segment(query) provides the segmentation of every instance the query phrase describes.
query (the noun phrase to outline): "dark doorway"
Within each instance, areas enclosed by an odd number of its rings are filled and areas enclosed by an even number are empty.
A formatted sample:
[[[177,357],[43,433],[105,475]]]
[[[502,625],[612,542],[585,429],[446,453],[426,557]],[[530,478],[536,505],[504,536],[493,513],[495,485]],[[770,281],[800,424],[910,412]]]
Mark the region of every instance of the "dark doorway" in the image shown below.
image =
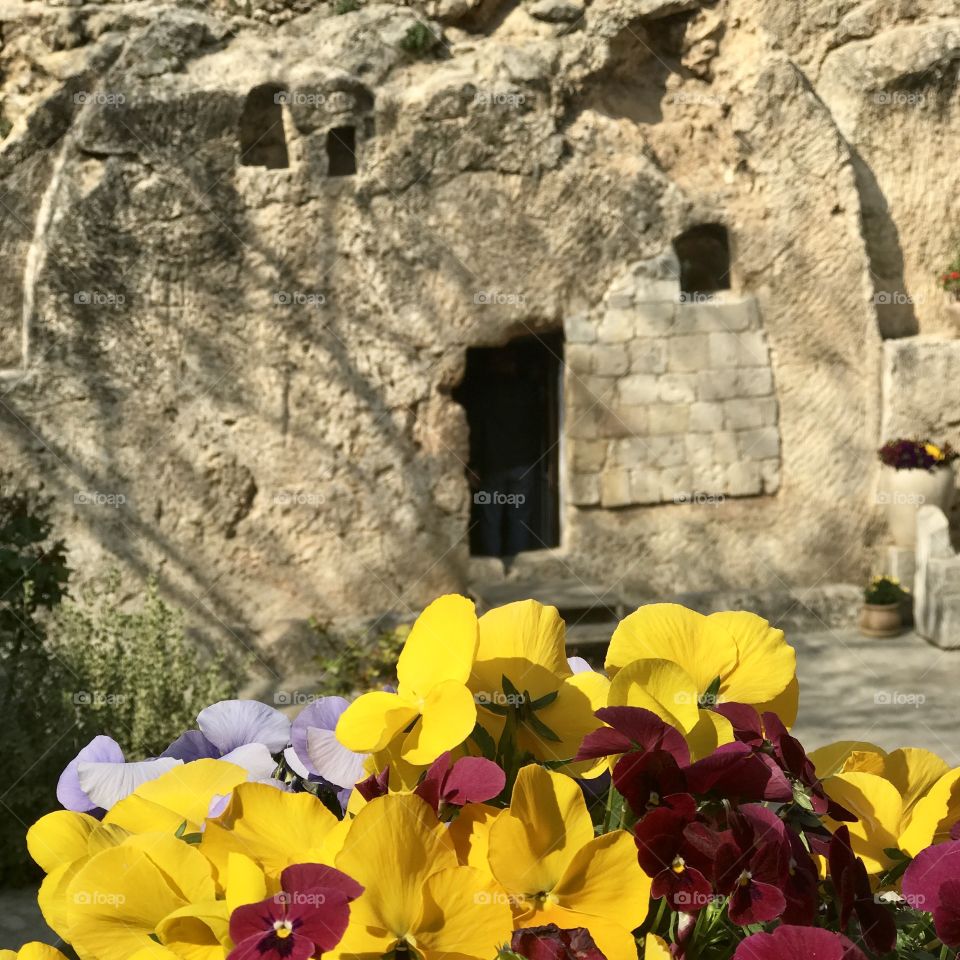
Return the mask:
[[[501,347],[468,348],[465,378],[453,395],[465,408],[470,431],[470,453],[469,474],[472,491],[470,545],[472,555],[508,557],[524,551],[556,547],[559,543],[559,451],[563,338],[558,332],[518,338]]]
[[[334,177],[354,175],[357,171],[356,150],[356,135],[354,126],[335,127],[328,131],[326,144],[328,159],[328,175]]]
[[[730,253],[728,233],[725,227],[719,224],[702,224],[689,229],[675,239],[674,246],[680,265],[680,285],[682,293],[709,293],[730,289]]]
[[[266,84],[252,88],[247,97],[240,120],[239,136],[242,165],[264,167],[273,169],[289,167],[289,162],[284,130],[282,105],[284,97],[283,89],[275,84]]]

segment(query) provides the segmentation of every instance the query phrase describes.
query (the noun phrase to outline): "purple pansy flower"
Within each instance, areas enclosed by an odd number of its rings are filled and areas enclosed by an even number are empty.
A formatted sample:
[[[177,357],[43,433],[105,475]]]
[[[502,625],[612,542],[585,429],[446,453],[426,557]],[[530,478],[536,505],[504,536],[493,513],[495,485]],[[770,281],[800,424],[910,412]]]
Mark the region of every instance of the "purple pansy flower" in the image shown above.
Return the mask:
[[[364,764],[368,755],[356,753],[346,748],[336,739],[335,730],[338,720],[350,704],[346,699],[336,696],[320,698],[303,709],[293,723],[291,730],[291,746],[285,755],[292,769],[301,776],[319,778],[343,790],[349,790],[365,776]]]
[[[65,809],[80,812],[107,810],[142,784],[161,775],[183,762],[174,758],[161,758],[133,763],[126,762],[121,746],[108,736],[95,736],[66,767],[59,778],[56,792],[58,800]]]

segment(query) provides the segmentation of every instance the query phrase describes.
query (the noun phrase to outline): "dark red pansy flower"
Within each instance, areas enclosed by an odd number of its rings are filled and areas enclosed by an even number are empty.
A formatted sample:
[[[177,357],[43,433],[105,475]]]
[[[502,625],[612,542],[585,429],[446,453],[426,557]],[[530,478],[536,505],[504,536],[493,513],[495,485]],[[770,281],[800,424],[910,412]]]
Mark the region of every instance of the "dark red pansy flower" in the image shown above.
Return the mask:
[[[695,864],[700,862],[696,849],[687,842],[683,831],[696,820],[697,812],[695,799],[685,793],[665,798],[663,806],[649,812],[635,825],[634,832],[640,866],[652,879],[651,895],[655,900],[666,896],[668,905],[675,911],[695,914],[709,903],[712,893],[711,883]]]
[[[613,783],[637,816],[642,816],[647,810],[658,806],[666,795],[686,792],[687,786],[685,775],[678,765],[674,755],[662,750],[624,754],[617,762],[613,771]]]
[[[596,946],[587,928],[560,929],[556,923],[514,931],[511,942],[511,950],[528,960],[607,960]]]
[[[857,817],[827,796],[813,764],[800,742],[791,735],[777,714],[767,711],[762,718],[766,738],[769,742],[775,759],[783,770],[795,781],[804,786],[812,808],[814,812],[821,815],[825,813],[837,821],[853,821]]]
[[[787,832],[790,849],[786,881],[783,890],[787,905],[782,917],[783,923],[795,925],[812,925],[815,919],[819,902],[819,873],[815,862],[808,852],[799,836],[788,827]]]
[[[852,915],[856,915],[865,944],[872,950],[879,953],[886,953],[892,950],[896,942],[896,925],[890,910],[875,898],[864,863],[853,851],[848,828],[842,825],[835,831],[829,847],[828,859],[829,873],[838,899],[840,928],[845,930]]]
[[[937,935],[943,943],[950,947],[960,947],[960,841],[955,840],[929,847],[919,853],[907,868],[903,878],[902,891],[909,905],[932,914]]]
[[[770,757],[741,742],[732,742],[719,747],[711,754],[693,763],[684,771],[687,781],[687,790],[697,795],[713,794],[720,798],[746,802],[772,801],[784,803],[793,797],[793,788],[784,773]]]
[[[725,717],[732,725],[735,738],[739,741],[758,747],[763,745],[765,739],[759,713],[751,705],[731,702],[718,704],[712,709],[717,713]]]
[[[596,716],[607,725],[585,736],[575,760],[586,760],[633,752],[663,751],[673,756],[680,768],[686,766],[690,760],[688,744],[682,734],[651,711],[640,707],[604,707],[596,711]]]
[[[281,873],[281,893],[260,902],[239,907],[231,914],[229,925],[230,936],[235,945],[226,960],[306,960],[333,949],[341,939],[348,925],[350,912],[349,903],[361,895],[364,889],[347,875],[329,866],[310,863],[288,867]]]
[[[748,805],[730,812],[730,838],[717,849],[714,870],[714,884],[718,892],[728,896],[728,915],[733,924],[744,925],[765,922],[778,918],[784,913],[787,903],[783,890],[786,881],[790,856],[790,846],[785,823],[771,811],[759,805]]]
[[[740,942],[733,956],[733,960],[867,960],[862,951],[846,937],[820,928],[794,926],[785,924],[779,926],[771,933],[756,933]]]
[[[451,752],[445,752],[431,765],[414,791],[431,806],[438,815],[442,804],[461,806],[475,802],[482,802],[497,796],[504,788],[506,781],[505,772],[494,761],[477,757],[463,757],[451,764]]]

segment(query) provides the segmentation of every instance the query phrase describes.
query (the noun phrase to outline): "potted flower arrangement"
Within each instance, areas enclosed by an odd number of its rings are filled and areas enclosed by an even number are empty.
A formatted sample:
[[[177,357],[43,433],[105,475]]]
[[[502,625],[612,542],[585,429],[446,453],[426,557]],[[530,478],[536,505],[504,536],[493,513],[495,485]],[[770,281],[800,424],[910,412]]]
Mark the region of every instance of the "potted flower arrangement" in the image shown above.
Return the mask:
[[[864,603],[861,609],[859,623],[861,632],[866,636],[879,637],[890,637],[899,634],[903,627],[902,609],[904,600],[909,596],[909,592],[901,586],[898,579],[883,575],[874,577],[864,591]]]
[[[865,960],[883,955],[956,958],[960,939],[960,771],[924,749],[885,751],[864,742],[844,741],[808,754],[789,731],[799,708],[795,653],[779,630],[749,612],[704,615],[673,604],[648,604],[624,619],[613,632],[602,673],[565,653],[563,623],[555,608],[524,600],[476,616],[472,602],[458,595],[437,599],[417,619],[398,658],[396,685],[355,698],[318,697],[292,720],[266,703],[232,700],[212,705],[157,758],[126,758],[116,740],[99,735],[65,768],[56,792],[63,808],[41,817],[28,831],[28,850],[47,874],[38,898],[47,923],[84,960],[444,960]],[[57,949],[33,944],[21,949],[18,960],[63,960]]]
[[[878,451],[882,472],[878,502],[885,504],[888,524],[895,545],[912,549],[916,542],[916,510],[924,504],[939,506],[945,513],[949,510],[954,496],[955,482],[953,464],[959,454],[948,444],[936,444],[927,439],[898,438],[887,442]]]

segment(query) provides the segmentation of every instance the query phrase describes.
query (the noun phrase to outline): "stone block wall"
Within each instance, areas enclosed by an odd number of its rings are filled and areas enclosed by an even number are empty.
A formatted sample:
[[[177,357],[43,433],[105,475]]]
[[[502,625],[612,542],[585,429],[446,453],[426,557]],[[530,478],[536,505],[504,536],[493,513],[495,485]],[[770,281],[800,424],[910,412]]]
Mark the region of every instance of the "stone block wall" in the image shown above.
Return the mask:
[[[598,314],[575,316],[566,321],[567,416],[569,500],[579,507],[608,507],[690,501],[700,497],[751,496],[776,492],[779,483],[780,449],[778,414],[769,350],[755,299],[746,295],[680,295],[675,261],[668,257],[636,264],[611,287]]]

